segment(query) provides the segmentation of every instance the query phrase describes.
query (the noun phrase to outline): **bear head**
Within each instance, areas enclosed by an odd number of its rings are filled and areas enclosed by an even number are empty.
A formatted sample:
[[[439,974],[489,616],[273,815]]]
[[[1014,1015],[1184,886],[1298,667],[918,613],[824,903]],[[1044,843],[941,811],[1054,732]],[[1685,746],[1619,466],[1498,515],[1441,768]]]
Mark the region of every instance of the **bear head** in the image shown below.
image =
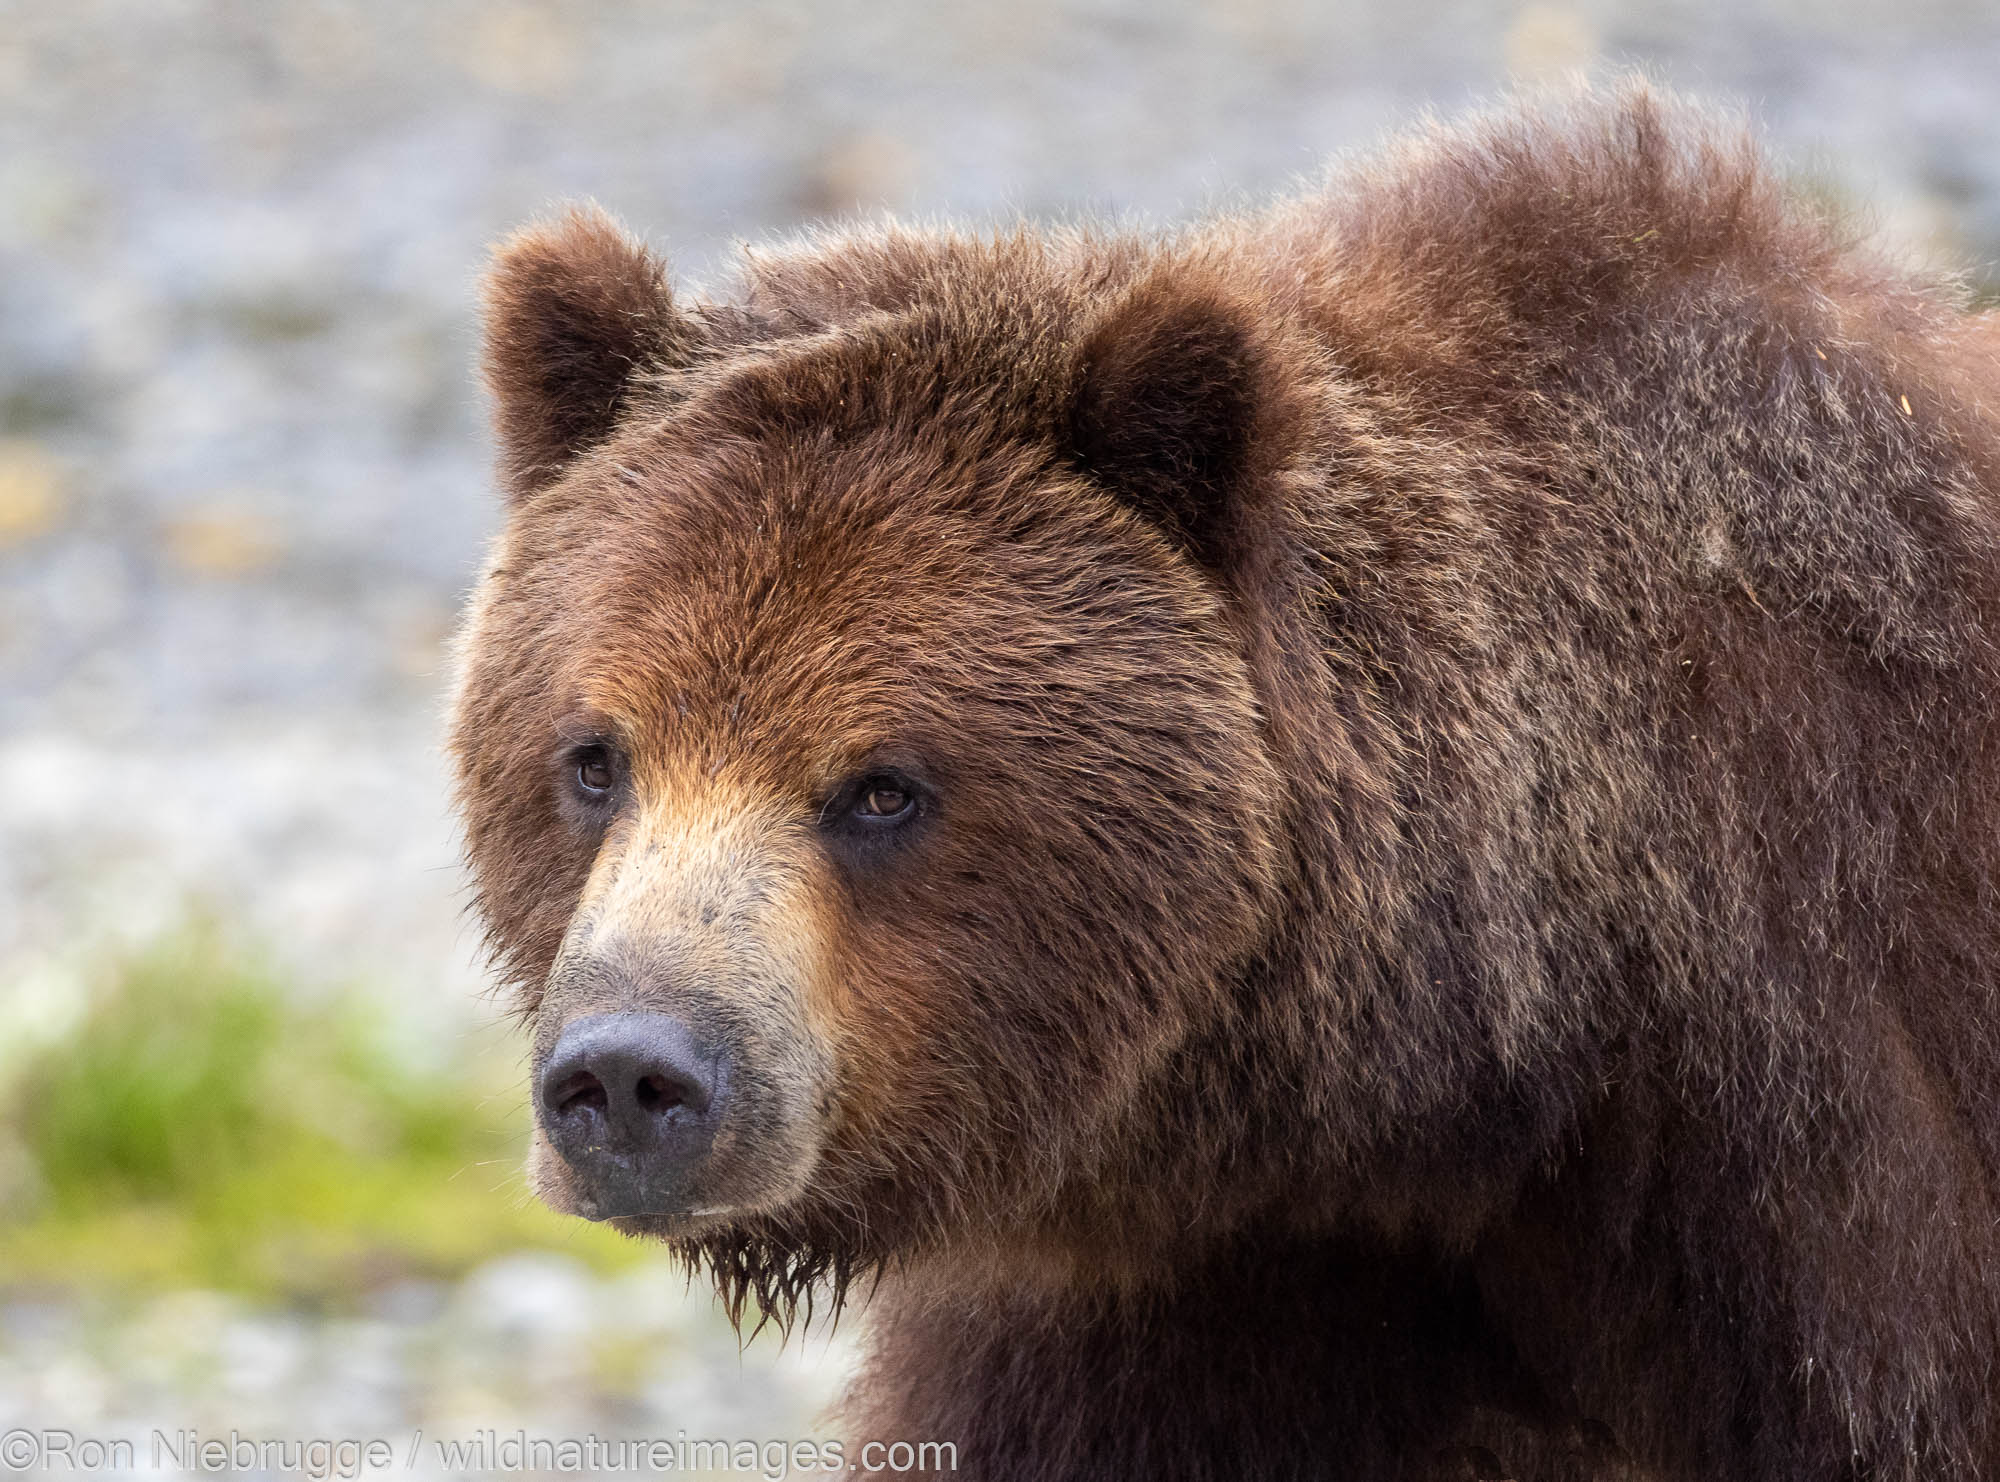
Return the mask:
[[[1160,1176],[1131,1169],[1135,1109],[1194,1037],[1227,1037],[1239,971],[1271,934],[1286,892],[1285,781],[1256,677],[1256,570],[1296,425],[1286,351],[1214,274],[1129,270],[1120,281],[1080,282],[1046,241],[884,236],[761,265],[739,303],[676,303],[658,260],[599,213],[573,212],[505,243],[487,280],[486,373],[496,410],[507,518],[463,631],[451,743],[479,909],[532,1034],[536,1122],[530,1178],[550,1205],[672,1241],[768,1308],[891,1256],[1061,1228],[1107,1190]]]

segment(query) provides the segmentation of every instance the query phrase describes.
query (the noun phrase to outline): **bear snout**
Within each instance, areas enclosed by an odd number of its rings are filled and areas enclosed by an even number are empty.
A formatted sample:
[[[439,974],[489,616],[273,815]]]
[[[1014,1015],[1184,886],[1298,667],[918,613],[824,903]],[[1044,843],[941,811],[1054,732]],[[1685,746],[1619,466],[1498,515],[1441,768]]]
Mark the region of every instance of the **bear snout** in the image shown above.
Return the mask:
[[[724,1057],[699,1045],[693,1030],[679,1018],[653,1010],[591,1014],[568,1023],[552,1047],[537,1083],[537,1111],[548,1141],[570,1170],[578,1214],[596,1221],[630,1215],[698,1214],[691,1197],[727,1109],[729,1078]]]

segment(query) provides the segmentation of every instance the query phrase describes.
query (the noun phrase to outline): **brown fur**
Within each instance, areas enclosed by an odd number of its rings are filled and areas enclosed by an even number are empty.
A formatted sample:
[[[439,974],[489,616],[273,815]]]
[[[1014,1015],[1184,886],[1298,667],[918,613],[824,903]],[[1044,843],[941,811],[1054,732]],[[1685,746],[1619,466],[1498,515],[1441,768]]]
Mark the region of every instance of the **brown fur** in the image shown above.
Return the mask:
[[[752,255],[735,298],[675,307],[657,263],[587,215],[516,238],[494,268],[489,363],[513,508],[469,628],[454,735],[470,854],[496,949],[539,1031],[610,994],[728,1020],[788,1107],[742,1146],[791,1181],[722,1215],[630,1221],[711,1265],[730,1298],[784,1314],[820,1282],[876,1276],[871,1361],[850,1405],[856,1434],[956,1441],[963,1476],[1068,1477],[1971,1479],[2000,1475],[2000,1033],[1988,1001],[1999,965],[2000,740],[1990,716],[2000,673],[2000,332],[1949,292],[1888,268],[1778,186],[1735,131],[1636,90],[1427,132],[1304,199],[1162,237],[873,229]],[[829,788],[885,757],[925,775],[937,802],[905,838],[859,850],[825,831]],[[630,758],[625,800],[607,822],[565,814],[555,759],[580,727]],[[593,984],[607,933],[625,954],[615,990]],[[565,1171],[544,1154],[537,1176],[560,1207]],[[726,867],[679,864],[726,835]],[[597,913],[597,891],[649,904]]]

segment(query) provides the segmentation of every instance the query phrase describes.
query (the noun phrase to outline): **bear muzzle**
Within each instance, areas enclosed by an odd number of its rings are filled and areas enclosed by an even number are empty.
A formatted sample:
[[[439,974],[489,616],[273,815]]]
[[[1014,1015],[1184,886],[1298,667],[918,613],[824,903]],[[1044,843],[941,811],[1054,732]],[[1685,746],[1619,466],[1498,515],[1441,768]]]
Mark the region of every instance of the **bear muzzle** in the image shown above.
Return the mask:
[[[633,1215],[701,1215],[700,1177],[728,1111],[731,1076],[726,1055],[702,1043],[684,1020],[659,1011],[634,1010],[586,1015],[567,1024],[551,1048],[536,1084],[537,1110],[544,1134],[570,1171],[576,1213],[595,1221]]]
[[[810,1009],[810,988],[824,973],[822,915],[794,829],[771,823],[751,805],[701,793],[679,806],[644,809],[606,841],[536,1007],[532,1080],[538,1134],[530,1155],[530,1179],[552,1208],[596,1220],[620,1220],[627,1233],[672,1236],[781,1207],[805,1191],[820,1157],[834,1072],[831,1047]]]

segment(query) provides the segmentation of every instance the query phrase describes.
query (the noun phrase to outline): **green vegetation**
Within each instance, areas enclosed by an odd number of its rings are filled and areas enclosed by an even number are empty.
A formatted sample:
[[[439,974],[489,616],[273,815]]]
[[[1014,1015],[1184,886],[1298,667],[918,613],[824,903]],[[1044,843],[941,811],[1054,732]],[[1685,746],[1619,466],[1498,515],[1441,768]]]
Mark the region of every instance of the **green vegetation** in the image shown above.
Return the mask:
[[[529,1198],[518,1171],[527,1127],[520,1070],[512,1051],[499,1045],[440,1070],[411,1065],[354,996],[309,1004],[211,931],[193,930],[106,975],[77,1032],[0,1087],[0,1132],[28,1173],[0,1213],[0,1281],[135,1286],[198,1284],[328,1303],[393,1276],[457,1274],[496,1252],[535,1246],[560,1248],[602,1267],[628,1263],[643,1252],[613,1234],[551,1215]]]

